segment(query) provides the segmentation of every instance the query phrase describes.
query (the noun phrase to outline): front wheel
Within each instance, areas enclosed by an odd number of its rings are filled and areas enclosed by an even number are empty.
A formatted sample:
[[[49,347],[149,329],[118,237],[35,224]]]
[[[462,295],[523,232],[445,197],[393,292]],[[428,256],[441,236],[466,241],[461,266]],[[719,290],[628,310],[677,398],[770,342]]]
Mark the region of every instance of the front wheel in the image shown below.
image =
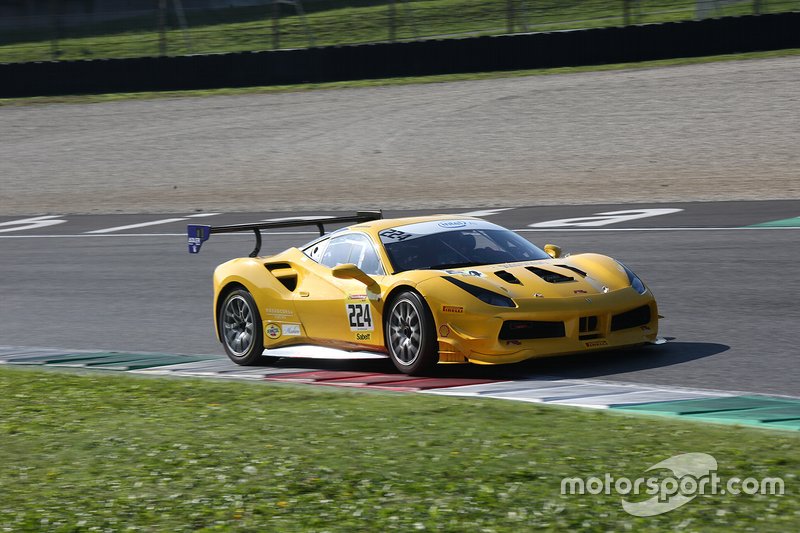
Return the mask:
[[[393,363],[401,372],[408,374],[417,374],[429,369],[438,362],[438,344],[433,317],[427,305],[419,295],[411,291],[402,293],[393,300],[386,315],[384,327],[386,346]]]
[[[221,308],[219,319],[220,335],[224,348],[229,358],[238,365],[254,365],[260,358],[264,348],[260,314],[250,292],[240,289],[232,292],[227,296]]]

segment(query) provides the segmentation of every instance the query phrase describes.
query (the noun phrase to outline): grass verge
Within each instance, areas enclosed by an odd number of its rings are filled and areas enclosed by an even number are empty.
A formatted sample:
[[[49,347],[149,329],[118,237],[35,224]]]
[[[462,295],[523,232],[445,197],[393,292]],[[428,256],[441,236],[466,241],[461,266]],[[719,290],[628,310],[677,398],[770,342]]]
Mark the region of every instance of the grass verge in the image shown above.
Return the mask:
[[[0,527],[15,531],[86,531],[90,530],[205,531],[237,529],[254,531],[432,529],[449,531],[594,530],[797,530],[800,523],[800,500],[794,496],[800,464],[800,438],[796,434],[717,426],[499,401],[403,394],[351,392],[334,389],[216,381],[153,379],[122,375],[61,373],[0,367],[0,462]],[[786,496],[702,495],[676,511],[650,518],[635,518],[622,511],[619,495],[561,496],[562,477],[643,476],[649,465],[684,452],[706,452],[717,458],[721,479],[774,476],[785,478]]]
[[[262,94],[355,88],[422,84],[523,77],[546,75],[594,72],[679,66],[726,61],[775,58],[800,55],[800,49],[786,49],[774,51],[708,56],[693,58],[683,58],[627,63],[525,70],[454,74],[412,77],[358,80],[313,84],[305,84],[175,91],[95,94],[12,98],[0,98],[0,107],[60,103],[98,103],[125,100],[137,100],[161,98],[176,98]]]

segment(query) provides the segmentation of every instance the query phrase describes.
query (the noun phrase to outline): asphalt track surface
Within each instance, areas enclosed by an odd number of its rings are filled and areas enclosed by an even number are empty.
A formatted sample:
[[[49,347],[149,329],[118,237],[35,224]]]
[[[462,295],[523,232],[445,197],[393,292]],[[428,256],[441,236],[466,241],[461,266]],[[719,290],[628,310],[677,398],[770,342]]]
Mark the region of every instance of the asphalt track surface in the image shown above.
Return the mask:
[[[236,212],[285,209],[426,208],[754,199],[800,199],[800,56],[763,60],[735,61],[676,67],[322,91],[0,108],[0,204],[3,214],[53,213],[170,212],[180,208]]]
[[[667,344],[634,350],[527,362],[503,367],[443,366],[439,373],[479,377],[502,378],[544,375],[800,396],[798,377],[799,276],[800,228],[749,229],[744,226],[800,216],[800,201],[774,201],[631,205],[557,206],[513,209],[487,214],[486,219],[514,228],[538,245],[557,243],[567,252],[596,251],[621,259],[645,279],[657,297],[662,315],[661,334],[671,339]],[[252,235],[214,235],[198,255],[187,254],[185,234],[186,212],[161,215],[95,215],[51,217],[65,222],[38,229],[14,230],[4,223],[21,217],[0,217],[0,242],[0,344],[68,348],[211,354],[224,353],[212,334],[210,273],[218,263],[250,252]],[[594,228],[530,228],[530,224],[613,211],[656,207],[682,211]],[[312,239],[314,231],[265,235],[262,254],[267,255]],[[226,224],[308,213],[219,214],[193,219],[197,223]],[[388,362],[302,361],[305,368],[338,368],[392,371]],[[105,230],[173,218],[183,220],[111,231]],[[387,217],[411,213],[388,211]]]

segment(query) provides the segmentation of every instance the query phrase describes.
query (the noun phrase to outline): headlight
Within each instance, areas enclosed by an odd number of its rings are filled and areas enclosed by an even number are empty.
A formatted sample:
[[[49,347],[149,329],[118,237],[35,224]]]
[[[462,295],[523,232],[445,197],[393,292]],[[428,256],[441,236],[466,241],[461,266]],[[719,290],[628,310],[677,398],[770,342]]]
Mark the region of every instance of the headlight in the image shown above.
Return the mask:
[[[471,284],[452,277],[445,276],[442,278],[461,288],[485,303],[495,306],[508,307],[516,307],[516,305],[512,299],[508,297],[480,287]]]
[[[634,288],[638,293],[644,295],[647,291],[646,287],[639,277],[634,274],[630,269],[620,262],[618,261],[620,265],[624,270],[627,275],[632,288]]]

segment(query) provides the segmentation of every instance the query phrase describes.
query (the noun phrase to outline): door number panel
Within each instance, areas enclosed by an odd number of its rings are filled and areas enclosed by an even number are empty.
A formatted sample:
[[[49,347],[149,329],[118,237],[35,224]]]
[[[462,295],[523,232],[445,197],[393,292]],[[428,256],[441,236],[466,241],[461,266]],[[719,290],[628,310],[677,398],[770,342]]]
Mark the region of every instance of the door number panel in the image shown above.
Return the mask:
[[[371,307],[370,303],[347,303],[346,308],[351,331],[373,331],[374,329]]]

